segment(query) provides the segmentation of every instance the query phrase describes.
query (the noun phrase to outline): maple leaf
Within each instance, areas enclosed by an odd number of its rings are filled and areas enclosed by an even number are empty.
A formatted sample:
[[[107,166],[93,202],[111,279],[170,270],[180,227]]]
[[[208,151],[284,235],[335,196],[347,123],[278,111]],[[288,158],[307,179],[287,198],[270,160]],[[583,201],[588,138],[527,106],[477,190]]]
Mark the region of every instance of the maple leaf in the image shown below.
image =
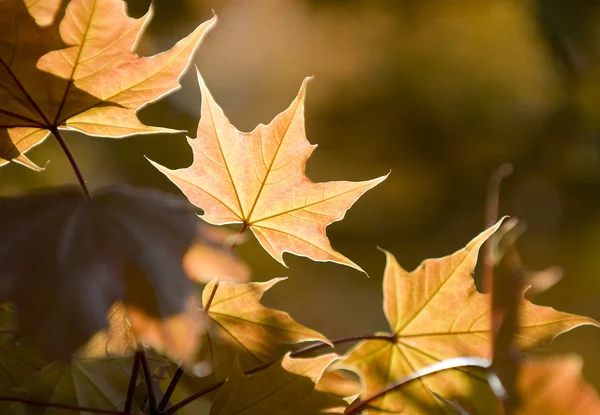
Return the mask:
[[[207,377],[195,377],[187,376],[182,382],[189,391],[197,391],[211,386],[227,378],[233,367],[237,356],[242,370],[251,370],[263,364],[269,363],[280,357],[282,345],[310,341],[322,341],[328,343],[328,339],[320,333],[305,327],[293,320],[288,313],[266,307],[260,304],[260,299],[266,291],[285,278],[277,278],[266,282],[240,283],[226,282],[213,280],[204,288],[202,298],[204,308],[210,303],[208,310],[209,323],[205,332],[202,336],[200,349],[197,360],[210,363],[212,370]]]
[[[82,345],[95,333],[106,326],[106,315],[115,301],[122,301],[127,309],[127,318],[135,335],[167,353],[176,360],[188,360],[193,356],[203,319],[203,314],[193,295],[193,285],[183,269],[182,259],[196,239],[197,218],[188,202],[183,199],[156,191],[116,187],[99,188],[88,199],[75,187],[66,187],[50,192],[44,192],[13,198],[0,198],[0,228],[11,237],[0,240],[0,299],[13,302],[18,312],[18,333],[38,344],[48,356],[65,359]]]
[[[341,370],[329,370],[332,368],[328,368],[323,374],[314,388],[319,391],[324,392],[343,398],[346,402],[351,403],[357,397],[360,395],[361,389],[360,381],[354,373]]]
[[[134,353],[137,348],[137,340],[131,328],[131,324],[127,319],[127,309],[122,303],[117,301],[113,305],[109,311],[107,318],[108,328],[96,333],[87,343],[84,348],[86,356],[109,356],[122,355]]]
[[[250,376],[246,376],[237,367],[219,390],[209,415],[231,415],[243,413],[247,415],[261,415],[275,412],[279,415],[295,415],[342,414],[347,405],[343,400],[323,392],[316,391],[314,387],[327,367],[340,356],[333,354],[328,354],[314,358],[304,359],[293,359],[288,354],[268,368]]]
[[[238,244],[244,241],[236,233],[226,229],[204,224],[200,224],[198,234],[199,243],[195,244],[188,252],[184,258],[184,267],[189,276],[194,280],[205,284],[216,278],[222,281],[243,282],[249,282],[251,274],[249,267],[238,257],[233,253],[231,248],[234,244]]]
[[[304,114],[305,80],[298,95],[287,110],[281,113],[268,125],[260,125],[250,133],[240,132],[231,124],[215,101],[198,72],[202,96],[202,110],[196,139],[187,139],[193,151],[194,161],[190,167],[171,171],[157,163],[151,162],[182,190],[191,202],[204,210],[203,219],[212,224],[243,223],[243,229],[249,228],[269,254],[284,265],[283,252],[288,252],[320,261],[331,261],[346,265],[362,271],[360,267],[332,248],[325,232],[326,226],[343,218],[344,214],[360,196],[384,180],[387,175],[369,181],[357,182],[342,181],[321,183],[313,183],[304,173],[307,160],[316,146],[311,145],[305,137]]]
[[[491,358],[491,295],[477,293],[472,277],[480,246],[500,227],[501,221],[476,237],[463,249],[447,257],[425,260],[413,273],[403,270],[392,255],[386,251],[387,262],[383,281],[384,311],[393,333],[388,339],[365,341],[355,346],[348,354],[342,366],[360,374],[364,387],[362,398],[370,397],[421,368],[449,358],[467,356]],[[483,414],[489,405],[490,394],[485,373],[478,369],[451,370],[421,378],[372,402],[374,409],[365,411],[368,415],[388,411],[403,411],[416,414],[447,413],[447,408],[432,392],[449,401],[455,400],[471,414]],[[537,306],[521,297],[518,330],[516,336],[519,347],[525,350],[548,344],[558,335],[581,325],[599,325],[594,319],[556,311],[549,307]],[[464,400],[465,395],[475,396],[473,400]]]
[[[59,4],[58,0],[3,0],[0,4],[0,166],[13,159],[32,168],[38,168],[23,153],[44,140],[50,132],[62,128],[76,129],[87,134],[111,137],[124,137],[132,134],[171,131],[167,129],[143,125],[136,117],[137,110],[179,87],[178,79],[188,66],[192,55],[204,35],[214,22],[215,18],[202,24],[168,51],[146,58],[140,58],[132,51],[151,17],[152,10],[138,20],[125,15],[125,3],[121,0],[73,0],[67,5],[62,23],[44,27],[37,25],[50,25]]]
[[[583,363],[581,357],[574,355],[544,358],[529,358],[522,362],[517,381],[517,389],[521,398],[520,403],[515,410],[515,415],[536,415],[540,414],[549,415],[587,415],[600,413],[600,398],[595,389],[584,380],[581,375],[581,370]]]
[[[5,306],[0,306],[0,395],[10,396],[17,390],[19,390],[26,386],[28,379],[45,365],[44,361],[35,351],[21,345],[17,345],[13,334],[16,328],[15,319],[13,313]],[[0,413],[7,413],[8,402],[0,402]]]
[[[28,398],[40,401],[117,411],[122,410],[127,396],[134,356],[116,356],[94,357],[76,356],[72,361],[66,364],[51,363],[29,379],[28,384],[28,389],[24,395]],[[46,408],[42,406],[31,406],[27,405],[29,414],[42,413],[46,415],[63,414],[66,410],[57,408]],[[166,364],[165,360],[151,354],[147,359],[151,371],[154,372],[158,368]],[[137,377],[136,386],[143,382],[142,377]],[[79,412],[84,414],[89,412]]]
[[[30,15],[34,18],[37,24],[41,26],[47,26],[53,23],[55,17],[61,3],[61,0],[24,0],[26,6]]]

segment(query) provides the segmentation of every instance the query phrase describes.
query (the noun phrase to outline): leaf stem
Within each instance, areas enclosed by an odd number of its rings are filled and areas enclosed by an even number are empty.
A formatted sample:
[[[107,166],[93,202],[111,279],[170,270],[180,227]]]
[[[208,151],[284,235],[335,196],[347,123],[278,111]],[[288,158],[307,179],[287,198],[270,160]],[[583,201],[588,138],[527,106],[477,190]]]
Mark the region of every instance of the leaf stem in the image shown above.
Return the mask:
[[[70,150],[68,145],[57,127],[50,128],[50,130],[59,143],[63,151],[67,157],[75,174],[84,193],[87,198],[91,197],[87,184],[79,167],[75,158]]]
[[[205,313],[208,313],[209,309],[216,294],[217,290],[219,286],[220,281],[218,280],[217,280],[212,290],[210,295],[204,308]]]
[[[165,393],[158,406],[158,410],[163,412],[167,405],[179,381],[184,373],[180,366],[178,367],[171,380],[165,392]]]
[[[157,413],[157,403],[152,380],[152,376],[145,353],[143,350],[135,352],[140,360],[146,386],[148,395],[148,401],[151,415]]]
[[[309,345],[305,347],[299,349],[295,351],[290,354],[291,357],[296,357],[317,350],[328,347],[331,347],[331,344],[336,345],[349,342],[354,342],[362,340],[374,340],[395,341],[395,335],[383,335],[371,334],[369,335],[364,335],[343,337],[335,339],[330,340],[330,344],[323,342],[318,343]]]
[[[135,412],[136,413],[127,412],[123,412],[115,410],[108,410],[78,406],[65,404],[55,403],[33,399],[28,398],[10,397],[0,396],[0,401],[11,402],[16,402],[36,406],[41,406],[61,409],[71,411],[86,412],[91,413],[113,415],[144,415],[143,413]]]
[[[134,360],[128,388],[126,400],[124,408],[124,412],[129,414],[131,412],[133,400],[135,389],[137,382],[140,364],[140,358],[137,352],[134,357]]]
[[[243,234],[249,226],[247,222],[244,222],[242,226],[236,235],[234,240],[230,248],[230,251],[233,252],[237,245],[238,241]]]
[[[442,371],[455,368],[468,366],[473,367],[479,367],[485,369],[489,369],[491,365],[491,362],[487,360],[475,357],[458,357],[440,361],[420,369],[414,372],[410,375],[396,382],[379,392],[363,400],[352,404],[345,410],[344,415],[354,415],[358,414],[367,407],[369,403],[404,385],[405,384],[422,377],[425,376]]]

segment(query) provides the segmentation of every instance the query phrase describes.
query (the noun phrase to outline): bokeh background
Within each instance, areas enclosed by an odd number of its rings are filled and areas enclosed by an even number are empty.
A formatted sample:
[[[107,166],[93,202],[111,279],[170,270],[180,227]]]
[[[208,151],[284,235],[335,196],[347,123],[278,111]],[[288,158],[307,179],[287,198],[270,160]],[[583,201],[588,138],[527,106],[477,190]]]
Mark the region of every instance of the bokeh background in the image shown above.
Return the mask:
[[[527,224],[527,232],[520,238],[519,249],[528,268],[534,270],[557,264],[565,274],[560,284],[537,297],[535,302],[600,319],[600,3],[593,0],[452,0],[154,0],[155,15],[137,49],[145,56],[165,50],[216,12],[220,21],[198,50],[195,61],[219,104],[237,127],[247,132],[260,122],[267,123],[293,100],[304,76],[314,76],[309,85],[306,114],[308,139],[319,146],[309,161],[308,174],[314,181],[369,179],[393,171],[387,181],[365,195],[328,233],[334,247],[363,267],[371,277],[339,265],[316,262],[286,254],[289,270],[276,263],[252,240],[238,248],[238,254],[251,265],[256,280],[290,276],[267,295],[267,304],[286,310],[303,323],[332,337],[365,334],[388,328],[383,316],[381,286],[384,258],[376,246],[392,251],[406,269],[413,269],[425,258],[445,255],[460,249],[483,228],[486,188],[491,172],[502,163],[511,162],[516,170],[502,185],[500,213],[518,217]],[[113,182],[153,187],[177,193],[177,189],[145,160],[144,155],[172,168],[189,166],[192,157],[183,134],[145,136],[116,140],[89,138],[74,132],[65,134],[92,188]],[[57,144],[51,139],[27,154],[40,165],[51,160],[43,174],[12,164],[0,170],[0,195],[11,195],[42,186],[76,182]],[[139,112],[144,123],[187,130],[194,137],[201,100],[193,69],[182,79],[183,89]],[[585,357],[584,375],[600,388],[600,331],[585,326],[561,337],[549,349],[554,352],[575,352]],[[128,0],[130,15],[141,16],[149,9],[148,0]]]

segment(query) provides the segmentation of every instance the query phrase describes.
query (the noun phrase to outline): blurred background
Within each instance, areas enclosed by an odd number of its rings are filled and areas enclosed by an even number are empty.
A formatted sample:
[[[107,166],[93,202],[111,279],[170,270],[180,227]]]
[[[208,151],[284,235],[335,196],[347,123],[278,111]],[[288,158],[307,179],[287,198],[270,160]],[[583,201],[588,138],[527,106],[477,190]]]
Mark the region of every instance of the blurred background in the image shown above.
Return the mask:
[[[315,262],[285,254],[289,270],[275,262],[252,240],[236,249],[252,268],[256,281],[287,275],[291,277],[267,294],[266,303],[290,312],[297,320],[332,337],[366,334],[387,328],[382,309],[381,283],[385,257],[375,247],[389,249],[406,269],[412,270],[424,259],[458,251],[483,228],[486,190],[490,175],[501,163],[512,162],[515,172],[502,183],[500,214],[520,218],[528,225],[518,247],[528,269],[539,270],[555,264],[563,269],[564,278],[558,285],[535,298],[536,303],[600,319],[600,3],[593,0],[453,0],[154,0],[155,15],[137,51],[146,56],[165,50],[215,13],[220,20],[198,51],[195,60],[214,96],[234,125],[245,132],[269,121],[292,102],[304,77],[313,75],[308,88],[306,121],[309,142],[320,145],[308,163],[308,176],[315,181],[369,179],[393,171],[388,180],[361,198],[342,221],[327,228],[333,247],[363,267],[371,277],[339,265]],[[114,182],[179,191],[144,159],[143,155],[171,168],[187,167],[192,159],[184,134],[144,136],[117,140],[91,138],[75,133],[65,134],[92,188]],[[77,182],[57,144],[51,139],[27,154],[40,165],[50,160],[45,172],[39,174],[14,164],[0,169],[0,195],[13,195],[33,188]],[[193,69],[182,79],[183,89],[140,111],[142,122],[195,132],[200,109],[200,96]],[[585,357],[584,375],[600,388],[600,331],[585,326],[558,338],[549,349],[554,352],[575,352]],[[128,0],[130,15],[141,16],[149,9],[148,0]]]

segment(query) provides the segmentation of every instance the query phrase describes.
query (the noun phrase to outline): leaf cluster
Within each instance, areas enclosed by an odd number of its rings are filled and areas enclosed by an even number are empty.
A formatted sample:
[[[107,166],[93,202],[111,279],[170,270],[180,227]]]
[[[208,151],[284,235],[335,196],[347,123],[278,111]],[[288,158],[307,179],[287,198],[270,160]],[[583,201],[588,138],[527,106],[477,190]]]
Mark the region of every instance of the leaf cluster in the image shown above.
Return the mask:
[[[261,305],[262,294],[286,278],[251,283],[249,268],[232,252],[248,229],[273,258],[284,265],[284,252],[362,269],[331,246],[325,228],[341,218],[364,193],[383,182],[387,176],[359,182],[339,181],[315,183],[305,175],[306,164],[315,147],[306,138],[304,111],[307,79],[290,106],[266,125],[260,124],[251,132],[241,132],[230,123],[198,73],[202,97],[202,109],[196,137],[187,139],[195,158],[190,166],[175,170],[150,162],[180,189],[185,198],[152,190],[112,186],[91,190],[60,131],[69,130],[106,137],[169,131],[140,123],[135,112],[176,88],[196,49],[217,18],[204,23],[169,50],[151,57],[140,57],[133,51],[153,11],[138,19],[126,16],[123,0],[71,0],[63,9],[59,0],[0,0],[0,163],[16,162],[41,171],[24,153],[51,135],[60,142],[81,186],[56,188],[0,199],[0,330],[0,412],[7,414],[53,413],[158,414],[280,414],[287,415],[408,413],[413,414],[600,414],[600,397],[581,377],[579,357],[531,357],[530,352],[546,346],[557,336],[582,325],[600,326],[595,320],[534,304],[524,297],[528,284],[537,289],[548,284],[540,277],[526,277],[515,246],[515,223],[501,218],[452,255],[426,260],[412,272],[404,270],[388,251],[383,283],[383,309],[390,330],[333,339],[302,325],[285,312]],[[495,279],[490,294],[477,291],[472,277],[481,247],[488,242],[486,261],[507,272],[506,280]],[[330,348],[348,342],[357,343],[342,355]],[[238,235],[213,227],[239,223]]]

